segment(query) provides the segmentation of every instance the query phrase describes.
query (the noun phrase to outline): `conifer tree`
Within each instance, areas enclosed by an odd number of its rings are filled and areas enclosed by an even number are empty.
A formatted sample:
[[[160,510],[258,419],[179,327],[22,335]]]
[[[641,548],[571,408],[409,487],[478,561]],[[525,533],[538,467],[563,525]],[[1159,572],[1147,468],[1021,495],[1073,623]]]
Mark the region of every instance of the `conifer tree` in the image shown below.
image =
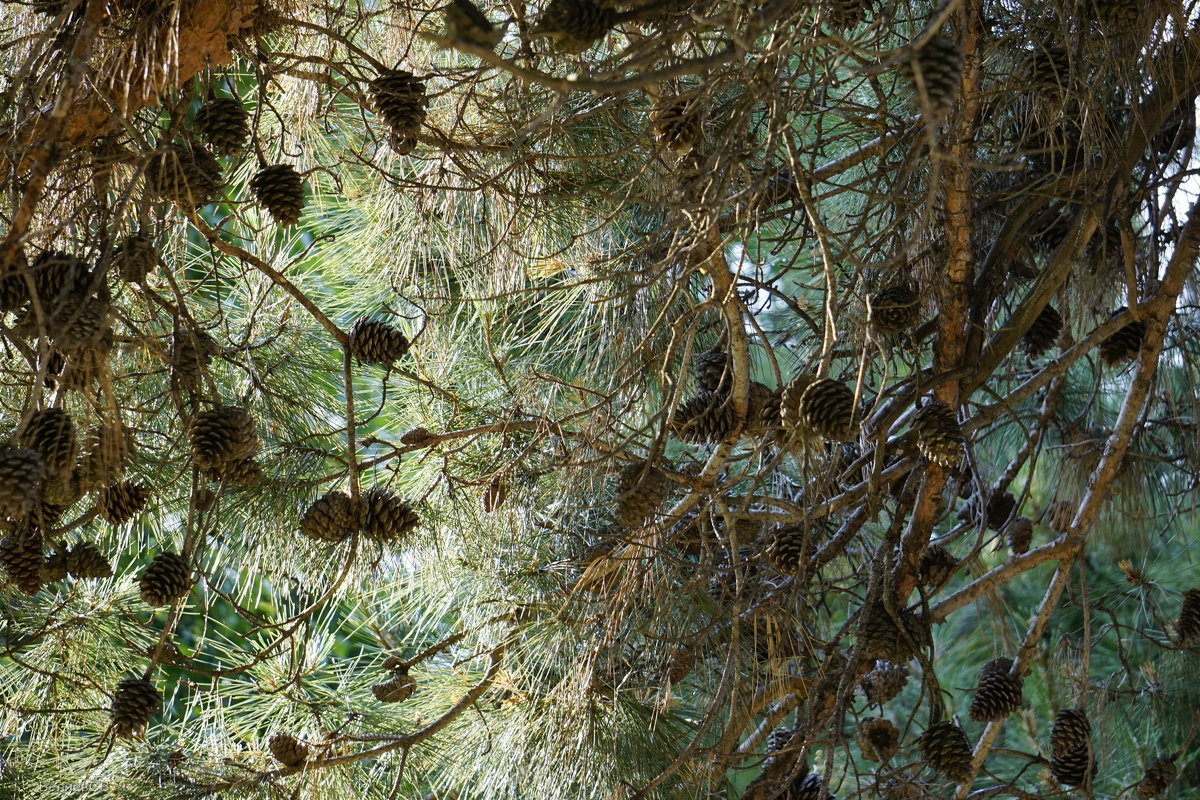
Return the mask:
[[[3,0],[0,73],[0,796],[18,798],[416,798],[598,800],[661,798],[1191,797],[1200,781],[1198,655],[1196,306],[1200,203],[1193,167],[1200,28],[1195,5],[1160,0],[899,0],[546,0],[535,4],[279,0]]]

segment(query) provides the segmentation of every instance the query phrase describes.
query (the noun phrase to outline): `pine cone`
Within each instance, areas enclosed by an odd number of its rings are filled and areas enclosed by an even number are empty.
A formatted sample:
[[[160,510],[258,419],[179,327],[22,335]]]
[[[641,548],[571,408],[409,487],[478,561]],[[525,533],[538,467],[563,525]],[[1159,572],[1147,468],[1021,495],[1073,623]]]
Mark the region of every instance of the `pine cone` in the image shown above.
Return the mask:
[[[205,477],[211,482],[246,488],[256,486],[264,481],[265,476],[260,464],[252,459],[236,459],[224,463],[218,468],[210,469],[205,472]]]
[[[824,12],[823,21],[831,28],[843,31],[856,27],[865,20],[867,15],[873,8],[874,4],[873,0],[827,0],[821,5]]]
[[[1136,790],[1136,797],[1140,800],[1150,800],[1163,794],[1178,777],[1178,769],[1174,762],[1174,757],[1161,757],[1152,761],[1146,769],[1143,778],[1138,784]]]
[[[615,10],[594,0],[550,0],[549,4],[530,30],[531,36],[548,35],[553,39],[558,50],[565,53],[581,53],[605,36],[616,22]]]
[[[1112,366],[1124,360],[1130,360],[1136,358],[1141,348],[1146,332],[1146,321],[1134,320],[1116,331],[1099,344],[1099,353],[1102,361],[1108,366]],[[1123,314],[1128,308],[1122,306],[1109,317],[1111,319]]]
[[[696,387],[699,392],[727,392],[730,387],[732,375],[732,365],[728,353],[723,350],[715,348],[701,353],[696,357],[693,370]]]
[[[1091,746],[1091,727],[1084,712],[1078,709],[1063,709],[1058,712],[1052,727],[1050,741],[1052,756],[1050,763],[1051,774],[1060,783],[1066,786],[1088,785],[1095,771],[1096,762]]]
[[[52,506],[60,511],[54,515],[56,516],[63,510],[73,505],[83,497],[84,491],[77,470],[73,470],[68,474],[60,474],[47,478],[43,485],[42,503],[43,507]]]
[[[645,461],[640,461],[624,466],[620,471],[617,489],[617,507],[616,516],[618,524],[628,529],[637,529],[653,521],[659,507],[669,494],[670,484],[661,470]]]
[[[964,438],[954,412],[943,401],[931,400],[916,412],[912,421],[912,428],[917,433],[917,448],[926,459],[948,469],[956,467],[962,461]]]
[[[109,486],[101,490],[98,502],[98,511],[101,517],[112,525],[121,525],[133,519],[145,506],[151,493],[141,484],[127,481]]]
[[[1062,709],[1057,714],[1053,724],[1050,739],[1051,751],[1053,755],[1061,755],[1090,748],[1091,734],[1091,727],[1085,713],[1079,709]]]
[[[30,268],[27,258],[23,250],[17,249],[7,264],[0,262],[0,314],[17,311],[29,300],[28,286],[25,277]]]
[[[805,425],[824,437],[836,441],[851,441],[857,437],[858,427],[854,420],[854,391],[843,384],[827,379],[821,379],[815,381],[805,389],[800,401],[800,409]]]
[[[977,690],[969,711],[971,719],[978,722],[985,722],[1000,719],[1017,710],[1022,702],[1022,678],[1008,675],[1013,663],[1009,658],[998,658],[990,661],[982,667],[979,673]]]
[[[287,767],[297,767],[308,759],[308,747],[291,733],[279,732],[271,736],[268,744],[270,751],[275,759]]]
[[[429,440],[434,435],[429,431],[422,427],[415,427],[402,434],[399,439],[402,444],[411,445],[419,445]]]
[[[1126,35],[1141,28],[1145,19],[1142,4],[1137,0],[1084,0],[1082,7],[1085,14],[1096,22],[1111,35]]]
[[[0,538],[0,564],[9,581],[16,585],[19,590],[28,595],[35,595],[42,587],[41,569],[44,562],[41,537],[34,529],[23,529]]]
[[[869,320],[880,333],[889,334],[899,333],[916,325],[920,319],[920,296],[912,285],[906,283],[890,287],[874,295],[869,298]]]
[[[1182,647],[1192,647],[1200,643],[1200,589],[1192,588],[1184,592],[1181,608],[1176,627],[1179,642]]]
[[[1051,306],[1047,304],[1035,319],[1022,338],[1022,347],[1030,357],[1038,357],[1056,344],[1060,336],[1063,324],[1063,320],[1058,311]]]
[[[340,543],[357,531],[362,525],[362,513],[349,496],[342,492],[331,492],[326,494],[312,504],[305,513],[301,521],[301,533],[308,538],[334,544]]]
[[[805,391],[814,383],[814,379],[807,375],[800,375],[795,378],[784,387],[781,394],[780,414],[784,430],[794,439],[806,438],[814,433],[804,419],[802,409],[802,399]]]
[[[781,527],[773,534],[766,550],[767,558],[775,569],[784,574],[794,574],[800,571],[808,545],[808,538],[802,525],[790,525]]]
[[[62,408],[47,408],[33,414],[21,438],[21,444],[28,449],[36,451],[41,455],[42,463],[47,477],[66,474],[74,469],[77,448],[75,427],[67,414]]]
[[[220,190],[222,178],[220,165],[212,155],[202,148],[176,143],[162,148],[152,155],[146,169],[146,177],[150,191],[164,200],[172,202],[186,210],[196,210],[213,201]]]
[[[824,782],[823,776],[818,773],[809,773],[793,782],[786,795],[793,800],[834,800],[834,796],[827,791]]]
[[[971,773],[972,748],[963,730],[956,724],[950,721],[944,721],[933,724],[925,730],[917,741],[924,761],[937,772],[958,783],[968,780]]]
[[[750,381],[748,390],[746,424],[744,434],[757,437],[769,434],[778,434],[782,427],[781,409],[782,395],[781,390],[773,390],[758,381]]]
[[[193,461],[200,470],[220,469],[231,461],[250,459],[256,454],[260,444],[254,420],[245,410],[238,407],[220,406],[197,414],[192,421],[189,432]]]
[[[931,645],[931,633],[925,622],[905,609],[898,610],[898,614],[903,631],[890,616],[883,604],[876,602],[864,610],[860,624],[859,633],[862,654],[866,657],[902,664],[912,658],[917,649],[923,649]]]
[[[412,73],[402,70],[390,70],[383,73],[371,82],[371,92],[378,114],[383,117],[392,133],[392,148],[400,155],[406,155],[415,149],[418,134],[426,116],[426,92],[424,83],[414,77]]]
[[[927,588],[935,590],[943,586],[950,578],[958,567],[958,560],[944,547],[940,545],[929,545],[923,554],[919,564],[918,573],[918,578],[921,584]]]
[[[160,258],[152,239],[144,233],[138,233],[126,238],[113,252],[113,261],[121,278],[128,283],[138,283],[144,280],[158,265]]]
[[[407,353],[410,347],[410,342],[398,328],[384,322],[361,317],[356,323],[350,335],[350,352],[361,364],[376,364],[390,366]]]
[[[249,180],[249,186],[259,204],[267,210],[276,223],[283,225],[292,225],[299,221],[304,204],[303,179],[291,164],[279,164],[265,167]]]
[[[68,297],[85,292],[90,283],[90,270],[86,262],[76,256],[59,251],[45,251],[36,258],[30,267],[34,280],[34,288],[44,314],[54,315]],[[21,283],[28,287],[27,283],[22,277]],[[29,295],[25,294],[25,301],[29,300]]]
[[[190,591],[192,584],[192,568],[188,561],[180,555],[170,552],[163,552],[155,557],[139,578],[139,587],[142,600],[151,606],[166,606],[183,597]]]
[[[78,579],[92,579],[112,577],[114,573],[110,563],[95,544],[88,542],[79,542],[65,554],[65,567],[72,576]]]
[[[67,551],[57,551],[45,557],[40,570],[40,576],[42,584],[51,584],[66,579],[69,573],[67,565]]]
[[[174,331],[169,355],[173,378],[185,389],[193,391],[200,385],[204,369],[211,363],[212,357],[220,353],[221,349],[216,340],[202,330],[194,330],[180,326]]]
[[[409,674],[402,672],[384,682],[372,686],[372,691],[376,699],[381,702],[388,703],[402,702],[412,695],[416,687],[416,680]]]
[[[489,50],[494,49],[502,39],[503,32],[495,27],[480,9],[469,0],[453,0],[443,8],[447,38],[460,40],[469,44]]]
[[[242,150],[250,136],[249,115],[243,107],[240,101],[234,98],[215,98],[204,103],[197,111],[194,121],[194,127],[197,134],[219,155],[228,156],[234,155]]]
[[[902,69],[913,85],[921,109],[936,119],[940,119],[949,111],[959,94],[963,60],[961,46],[955,41],[939,35],[928,41]]]
[[[419,518],[414,509],[390,491],[382,487],[373,487],[364,493],[363,500],[365,515],[362,531],[367,538],[384,543],[393,543],[401,541],[414,528],[419,524]]]
[[[985,517],[983,521],[986,528],[1000,532],[1003,528],[1016,507],[1016,498],[1009,492],[992,492],[987,500]],[[973,494],[958,514],[958,519],[965,522],[977,519],[980,514],[980,502],[977,494]]]
[[[732,431],[734,423],[733,413],[725,396],[711,392],[702,392],[678,406],[670,421],[670,427],[675,436],[684,441],[696,443],[714,443],[722,441]]]
[[[697,93],[686,93],[682,95],[661,99],[650,113],[650,129],[656,141],[679,155],[690,152],[702,134],[703,124],[703,116],[700,104],[701,95]],[[726,355],[722,351],[714,350],[701,354],[697,367],[697,381],[700,388],[712,391],[718,390],[717,385],[708,386],[700,383],[699,374],[700,360],[709,355]],[[718,382],[721,376],[717,374]]]
[[[867,717],[858,724],[856,731],[856,740],[863,758],[868,761],[887,762],[899,751],[899,732],[892,722],[885,719],[873,717]]]
[[[1016,518],[1005,528],[1004,533],[1010,549],[1014,555],[1020,555],[1028,552],[1032,542],[1033,530],[1033,523],[1029,518],[1022,516]]]
[[[893,699],[901,692],[907,681],[909,671],[907,666],[883,660],[877,660],[873,668],[860,680],[860,686],[869,705],[881,705]]]
[[[77,470],[82,487],[86,491],[91,491],[120,481],[130,460],[130,453],[127,430],[121,424],[113,426],[99,426],[89,429],[84,439]]]
[[[150,681],[142,678],[125,678],[118,683],[111,705],[111,723],[115,734],[122,737],[139,738],[149,723],[152,717],[161,710],[162,697]]]
[[[1024,63],[1024,74],[1030,88],[1039,94],[1055,98],[1060,97],[1069,80],[1070,74],[1070,58],[1066,49],[1056,45],[1042,45],[1030,53]]]
[[[21,520],[32,512],[41,495],[44,481],[45,473],[42,457],[37,451],[29,449],[9,449],[0,451],[0,516]]]
[[[1064,500],[1052,503],[1046,511],[1047,524],[1052,530],[1058,533],[1065,533],[1069,530],[1077,511],[1077,504]]]

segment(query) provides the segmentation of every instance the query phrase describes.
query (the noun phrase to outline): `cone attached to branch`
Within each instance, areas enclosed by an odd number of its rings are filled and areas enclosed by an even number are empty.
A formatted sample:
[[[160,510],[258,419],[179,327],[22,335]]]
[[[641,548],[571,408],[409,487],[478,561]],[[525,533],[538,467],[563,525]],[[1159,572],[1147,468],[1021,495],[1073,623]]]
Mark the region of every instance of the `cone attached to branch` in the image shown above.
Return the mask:
[[[426,116],[426,105],[427,99],[425,85],[410,72],[398,69],[385,71],[371,82],[371,93],[378,114],[382,116],[392,133],[391,147],[399,155],[406,155],[416,148],[418,134]]]
[[[856,438],[858,431],[854,419],[854,392],[847,385],[828,379],[819,379],[810,384],[804,391],[800,401],[800,409],[805,425],[827,439],[838,441],[850,441]]]
[[[654,519],[658,509],[669,493],[670,485],[665,475],[655,466],[645,461],[639,461],[625,466],[621,469],[617,486],[617,522],[627,529],[638,529]]]
[[[30,449],[0,449],[0,517],[7,517],[13,519],[22,519],[32,512],[41,495],[45,476],[45,470],[42,457],[37,451]]]
[[[139,589],[142,600],[151,606],[163,606],[171,604],[188,593],[192,585],[192,568],[186,559],[176,553],[164,552],[156,556],[147,567],[139,578]]]
[[[365,318],[360,318],[353,327],[350,336],[350,352],[360,363],[390,366],[407,353],[410,347],[410,342],[398,328],[382,321]]]
[[[470,0],[451,0],[444,8],[444,15],[447,38],[456,39],[489,50],[494,49],[502,39],[503,32],[494,26],[482,11]]]
[[[902,68],[913,85],[921,108],[937,120],[944,117],[957,98],[960,90],[963,61],[962,49],[957,41],[938,35],[929,40]]]
[[[913,416],[912,427],[917,435],[917,448],[925,458],[946,468],[954,468],[960,463],[963,455],[964,438],[954,412],[943,402],[936,400],[930,400]]]
[[[557,50],[566,53],[581,53],[607,34],[616,22],[616,15],[613,9],[594,0],[550,0],[549,4],[530,29],[530,36],[550,36]]]
[[[239,100],[232,98],[215,98],[204,103],[197,111],[194,121],[195,132],[219,155],[229,156],[241,152],[250,136],[249,116]]]
[[[1190,647],[1200,644],[1200,589],[1193,588],[1183,592],[1183,599],[1179,616],[1176,626],[1178,640],[1181,646]]]
[[[299,221],[304,204],[303,179],[291,164],[279,164],[265,167],[250,179],[249,185],[257,200],[270,214],[279,225],[292,225]]]
[[[672,416],[670,422],[670,428],[675,435],[684,441],[699,443],[713,443],[720,442],[732,431],[734,423],[733,413],[724,395],[713,392],[701,392],[694,397],[681,404]]]
[[[255,422],[248,412],[238,407],[220,406],[195,415],[190,426],[189,433],[193,461],[200,470],[219,470],[231,461],[253,458],[260,445]]]
[[[780,412],[783,428],[792,439],[799,440],[815,434],[803,419],[802,400],[804,393],[813,383],[815,379],[807,375],[799,375],[791,380],[782,390]]]
[[[899,733],[895,725],[890,720],[874,717],[867,717],[858,724],[856,731],[856,742],[864,759],[870,761],[887,762],[899,751]]]
[[[925,730],[918,740],[918,745],[924,760],[932,769],[956,782],[966,781],[971,775],[972,748],[963,730],[952,721],[943,721],[934,724]]]
[[[869,298],[869,321],[880,332],[886,334],[899,333],[916,325],[920,319],[920,296],[912,285],[906,283],[887,288]]]
[[[340,543],[357,531],[362,525],[362,510],[344,492],[330,492],[321,497],[308,508],[301,521],[301,533],[308,538],[334,544]]]
[[[121,278],[128,283],[137,283],[143,281],[158,265],[160,258],[152,239],[143,232],[127,237],[113,252],[113,262]]]
[[[41,574],[44,561],[41,537],[35,530],[24,528],[0,538],[0,564],[6,577],[24,594],[34,595],[43,587]]]
[[[112,577],[114,573],[111,564],[95,544],[88,542],[79,542],[70,549],[65,555],[65,567],[72,576],[78,579],[96,579]]]
[[[1176,779],[1179,771],[1173,757],[1161,757],[1152,761],[1146,769],[1143,778],[1136,786],[1136,797],[1140,800],[1148,800],[1159,797],[1165,792]]]
[[[75,428],[67,413],[62,408],[49,408],[33,413],[21,439],[22,446],[39,452],[47,477],[68,473],[74,468],[77,450],[77,442]]]
[[[393,703],[405,701],[412,695],[416,687],[416,680],[406,672],[400,672],[388,680],[372,686],[372,692],[377,700],[384,703]]]
[[[979,673],[977,690],[969,711],[971,719],[978,722],[986,722],[1003,718],[1017,710],[1020,706],[1022,698],[1022,681],[1020,677],[1010,676],[1009,672],[1013,663],[1011,659],[1001,657],[990,661],[982,667]]]
[[[382,487],[372,487],[363,494],[364,516],[362,531],[367,538],[384,543],[395,543],[400,541],[410,533],[419,523],[419,517],[412,507],[392,492]]]
[[[111,723],[116,736],[139,738],[155,714],[161,710],[162,697],[150,681],[142,678],[126,678],[118,683],[111,705]]]
[[[1040,312],[1022,338],[1022,346],[1025,352],[1031,357],[1037,357],[1044,353],[1057,344],[1062,330],[1063,322],[1062,316],[1053,306],[1047,305]]]
[[[881,705],[895,698],[903,689],[908,679],[909,670],[907,666],[883,660],[877,660],[873,668],[860,680],[860,686],[869,705]]]
[[[870,605],[864,610],[859,629],[859,634],[862,651],[866,657],[900,663],[908,661],[918,649],[924,649],[931,644],[930,630],[924,621],[905,609],[898,610],[899,626],[880,601]]]
[[[221,186],[221,168],[216,159],[203,148],[182,144],[170,144],[151,156],[145,173],[151,192],[163,199],[174,203],[184,210],[196,210],[214,200]]]
[[[1060,783],[1066,786],[1077,786],[1089,784],[1095,771],[1095,760],[1091,743],[1091,726],[1084,712],[1079,709],[1063,709],[1058,712],[1052,727],[1050,741],[1052,756],[1050,762],[1050,770],[1054,778]]]
[[[273,757],[282,764],[288,767],[297,767],[308,759],[308,747],[291,733],[283,732],[278,732],[269,739],[268,746]]]
[[[1102,361],[1108,366],[1112,366],[1122,361],[1134,359],[1140,350],[1145,337],[1147,327],[1145,321],[1135,319],[1116,331],[1099,344],[1099,353]],[[1127,309],[1123,307],[1113,313],[1110,319],[1124,313]]]
[[[918,569],[918,578],[921,584],[927,588],[935,590],[944,585],[954,573],[958,566],[958,560],[943,546],[934,544],[927,547],[921,558]]]
[[[772,536],[766,550],[766,555],[772,566],[780,572],[786,574],[794,574],[800,571],[808,545],[808,539],[804,527],[799,525],[789,525],[778,528]]]
[[[727,392],[731,385],[732,373],[732,363],[728,353],[721,349],[715,348],[701,353],[696,357],[694,365],[694,375],[696,387],[699,392]]]
[[[121,525],[133,519],[145,506],[150,493],[142,484],[128,481],[111,485],[101,490],[98,503],[99,515],[112,525]]]
[[[1015,556],[1027,553],[1032,543],[1033,531],[1033,522],[1027,517],[1021,516],[1011,521],[1004,529],[1004,535],[1011,551]]]
[[[703,115],[700,103],[701,96],[697,93],[687,93],[682,95],[662,99],[655,106],[650,115],[650,128],[655,140],[665,147],[680,155],[690,152],[702,134],[703,124]],[[715,386],[701,386],[702,389],[717,390]],[[710,353],[718,353],[722,351],[710,351],[701,355],[701,359]]]

